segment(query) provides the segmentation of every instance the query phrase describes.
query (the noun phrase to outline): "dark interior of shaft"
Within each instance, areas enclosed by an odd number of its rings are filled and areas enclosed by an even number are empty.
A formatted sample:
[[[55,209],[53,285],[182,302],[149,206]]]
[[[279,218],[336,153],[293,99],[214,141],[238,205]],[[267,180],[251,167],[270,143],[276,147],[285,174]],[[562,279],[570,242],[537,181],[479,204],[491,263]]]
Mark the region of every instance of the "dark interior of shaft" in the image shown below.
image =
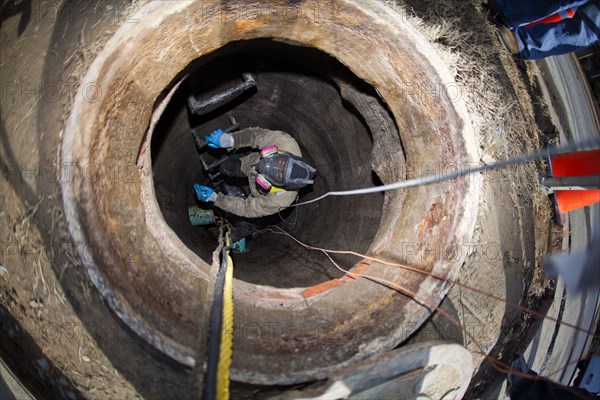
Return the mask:
[[[193,183],[210,184],[203,171],[196,146],[190,132],[191,127],[207,135],[217,128],[225,129],[231,124],[228,115],[234,116],[241,129],[254,126],[287,132],[299,142],[303,155],[319,170],[314,185],[300,192],[300,201],[310,199],[331,190],[352,189],[380,184],[372,169],[372,136],[364,116],[340,96],[340,82],[374,97],[374,91],[336,60],[317,50],[268,40],[256,40],[242,43],[232,43],[200,59],[189,67],[189,76],[172,98],[153,134],[152,143],[153,172],[157,200],[166,221],[184,243],[205,261],[210,263],[217,243],[218,229],[208,226],[192,226],[188,216],[188,207],[194,205],[211,208],[195,199]],[[363,196],[331,197],[314,204],[285,210],[280,213],[254,221],[260,230],[275,224],[308,244],[331,249],[351,249],[362,252],[367,251],[379,226],[384,197],[381,193]],[[304,249],[283,235],[265,232],[248,241],[248,253],[233,255],[236,278],[247,282],[283,288],[309,286],[343,275],[322,253]],[[187,101],[191,93],[200,99],[208,99],[239,84],[244,72],[250,72],[256,81],[256,88],[244,92],[225,104],[201,116],[189,112]],[[335,257],[341,267],[349,269],[359,260],[349,257]],[[373,101],[374,107],[385,107],[378,101]]]

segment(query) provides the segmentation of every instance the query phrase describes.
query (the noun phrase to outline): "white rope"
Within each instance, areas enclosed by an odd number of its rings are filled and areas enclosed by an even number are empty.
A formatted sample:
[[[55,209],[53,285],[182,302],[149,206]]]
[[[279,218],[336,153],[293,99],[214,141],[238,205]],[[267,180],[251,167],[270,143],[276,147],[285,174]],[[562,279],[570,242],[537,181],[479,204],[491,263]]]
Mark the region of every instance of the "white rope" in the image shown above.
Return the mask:
[[[390,184],[366,188],[342,191],[330,191],[314,199],[292,205],[291,207],[295,207],[314,203],[330,196],[342,196],[361,195],[400,189],[431,184],[454,179],[465,176],[477,173],[525,163],[540,159],[578,150],[590,149],[599,146],[598,140],[591,140],[586,142],[576,143],[553,149],[544,149],[526,155],[479,166],[460,170],[440,175],[438,174],[397,182]]]

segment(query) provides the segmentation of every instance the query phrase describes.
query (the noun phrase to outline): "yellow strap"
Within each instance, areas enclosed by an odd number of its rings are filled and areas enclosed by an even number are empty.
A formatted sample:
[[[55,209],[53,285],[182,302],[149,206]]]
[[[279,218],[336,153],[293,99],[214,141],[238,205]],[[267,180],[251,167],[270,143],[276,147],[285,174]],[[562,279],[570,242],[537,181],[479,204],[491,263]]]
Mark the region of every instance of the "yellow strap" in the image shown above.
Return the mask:
[[[228,250],[227,255],[227,268],[225,277],[223,297],[223,310],[220,349],[219,361],[217,371],[217,383],[216,398],[219,400],[228,400],[230,396],[229,389],[229,373],[232,362],[233,330],[233,263]]]
[[[280,188],[273,186],[272,185],[269,191],[269,193],[285,192],[285,189]]]

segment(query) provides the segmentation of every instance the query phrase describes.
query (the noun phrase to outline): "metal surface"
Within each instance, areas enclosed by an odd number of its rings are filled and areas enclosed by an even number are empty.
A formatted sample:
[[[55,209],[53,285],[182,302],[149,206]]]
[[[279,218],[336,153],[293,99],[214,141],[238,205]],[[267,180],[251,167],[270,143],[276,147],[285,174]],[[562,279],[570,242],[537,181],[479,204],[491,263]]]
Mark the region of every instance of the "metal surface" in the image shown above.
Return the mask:
[[[541,181],[541,185],[548,187],[554,190],[583,190],[600,189],[600,175],[592,175],[588,176],[560,177],[542,177]]]
[[[194,114],[200,115],[208,113],[222,106],[240,95],[246,91],[256,86],[255,78],[249,73],[244,73],[243,75],[244,82],[236,86],[222,92],[208,99],[200,101],[193,95],[188,96],[188,103],[190,111]]]

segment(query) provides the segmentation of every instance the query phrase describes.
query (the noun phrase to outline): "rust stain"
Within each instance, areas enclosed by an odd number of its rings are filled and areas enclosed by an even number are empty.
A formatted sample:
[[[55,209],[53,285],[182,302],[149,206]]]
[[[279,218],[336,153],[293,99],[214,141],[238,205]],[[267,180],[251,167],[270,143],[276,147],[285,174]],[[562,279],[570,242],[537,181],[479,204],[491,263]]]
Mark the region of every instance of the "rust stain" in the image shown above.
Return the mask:
[[[372,261],[370,260],[365,260],[350,271],[354,274],[363,274],[368,268],[371,265]],[[350,276],[352,275],[347,275],[342,278],[341,279],[342,282],[347,282],[355,280],[357,278]]]
[[[302,294],[305,298],[309,298],[317,295],[324,292],[332,289],[338,286],[338,285],[343,282],[339,279],[333,279],[311,287],[305,289]]]
[[[257,294],[257,298],[263,301],[269,301],[267,300],[285,302],[296,300],[294,298],[284,294],[277,291],[269,291],[265,292],[260,290]]]
[[[424,219],[420,222],[418,226],[419,234],[419,238],[422,239],[425,233],[429,231],[434,227],[440,224],[446,220],[448,216],[447,211],[444,206],[442,199],[437,199],[428,212]]]
[[[305,298],[309,298],[333,289],[344,283],[353,281],[356,279],[350,275],[346,275],[339,279],[335,279],[327,281],[322,283],[305,289],[302,294]],[[371,264],[373,262],[370,260],[365,260],[350,271],[354,274],[361,274],[365,272]]]
[[[236,20],[235,23],[236,29],[239,30],[244,31],[253,29],[261,27],[265,25],[264,21],[258,20]]]

